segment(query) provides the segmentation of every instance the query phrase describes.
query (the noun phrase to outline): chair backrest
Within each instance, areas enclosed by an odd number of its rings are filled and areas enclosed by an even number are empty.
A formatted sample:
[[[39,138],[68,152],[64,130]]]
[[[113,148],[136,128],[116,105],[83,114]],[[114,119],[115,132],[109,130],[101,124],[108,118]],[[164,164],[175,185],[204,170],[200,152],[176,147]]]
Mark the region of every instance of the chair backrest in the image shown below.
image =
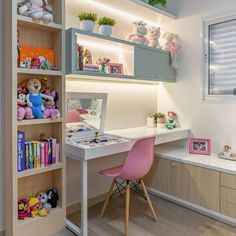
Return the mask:
[[[81,122],[81,120],[80,113],[76,110],[68,110],[66,116],[66,123],[74,123]]]
[[[135,180],[143,178],[150,170],[153,163],[154,157],[154,145],[155,137],[150,137],[152,138],[146,138],[136,141],[129,153],[126,161],[121,171],[120,178],[130,180]]]

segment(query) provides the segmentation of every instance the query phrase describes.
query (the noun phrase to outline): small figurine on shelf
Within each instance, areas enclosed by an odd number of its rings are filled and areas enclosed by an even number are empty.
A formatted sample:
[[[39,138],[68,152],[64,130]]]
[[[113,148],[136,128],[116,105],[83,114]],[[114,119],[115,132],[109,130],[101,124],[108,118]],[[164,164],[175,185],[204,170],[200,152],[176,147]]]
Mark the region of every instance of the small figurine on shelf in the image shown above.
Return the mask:
[[[40,65],[40,60],[37,56],[36,58],[31,58],[31,69],[39,69]]]
[[[175,128],[177,128],[176,117],[177,117],[176,113],[175,113],[171,111],[169,112],[168,113],[168,123],[166,125],[167,129],[171,130]]]
[[[146,36],[148,32],[146,27],[146,23],[143,21],[135,21],[134,23],[133,21],[134,27],[133,33],[127,35],[126,40],[140,44],[147,45],[149,44],[149,42],[146,37]]]
[[[28,92],[27,97],[26,99],[28,107],[29,107],[32,109],[33,115],[36,119],[42,119],[43,117],[43,112],[44,108],[43,103],[43,99],[53,100],[53,98],[44,94],[41,93],[41,82],[37,79],[30,79],[27,83],[27,87],[29,94]]]
[[[179,46],[175,41],[177,37],[177,35],[176,34],[167,32],[163,36],[164,39],[166,39],[166,43],[164,49],[170,52],[171,56],[172,66],[174,69],[178,69],[178,54],[180,50],[180,48]]]
[[[96,63],[101,66],[101,69],[100,69],[102,73],[105,73],[103,74],[107,73],[107,69],[106,68],[108,64],[110,61],[110,59],[105,57],[103,58],[99,58]]]
[[[83,52],[83,64],[92,64],[92,56],[91,52],[87,49],[86,48]]]
[[[49,22],[49,23],[53,21],[53,17],[51,9],[49,9],[48,1],[46,0],[26,0],[24,1],[18,1],[18,10],[20,15],[31,17],[33,19],[37,20],[41,20],[45,22]]]
[[[160,46],[159,39],[161,36],[160,27],[156,28],[157,27],[152,27],[148,29],[148,38],[149,44],[148,46],[160,49],[163,47]]]

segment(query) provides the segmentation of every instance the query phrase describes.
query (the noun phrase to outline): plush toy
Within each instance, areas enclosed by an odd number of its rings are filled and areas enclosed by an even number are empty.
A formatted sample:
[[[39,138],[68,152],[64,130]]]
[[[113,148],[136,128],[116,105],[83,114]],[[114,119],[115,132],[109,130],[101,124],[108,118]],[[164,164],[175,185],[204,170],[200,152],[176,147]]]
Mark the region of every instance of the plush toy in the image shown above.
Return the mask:
[[[23,220],[30,218],[31,216],[30,210],[28,206],[29,200],[27,199],[23,199],[19,201],[18,202],[18,219]]]
[[[52,208],[56,208],[57,207],[57,203],[59,199],[59,197],[57,189],[53,188],[55,189],[52,189],[48,191],[47,192],[48,198],[47,202],[50,204]]]
[[[168,123],[166,125],[167,129],[171,130],[175,128],[177,128],[176,119],[177,115],[173,112],[168,112]]]
[[[149,44],[148,46],[156,48],[161,49],[160,42],[159,44],[159,39],[161,35],[160,31],[160,27],[156,28],[157,27],[152,27],[148,29],[148,38]]]
[[[39,215],[40,204],[40,200],[39,202],[38,198],[30,198],[28,204],[29,209],[30,213],[30,215],[33,219],[34,218]]]
[[[180,50],[180,48],[179,46],[175,41],[177,37],[177,35],[176,34],[167,32],[163,36],[164,39],[166,39],[165,50],[169,51],[171,55],[172,65],[172,66],[174,69],[178,69],[178,54]]]
[[[47,99],[45,99],[44,104],[45,109],[43,113],[43,118],[50,118],[55,119],[60,117],[60,113],[58,109],[56,109],[55,105],[55,101],[53,100],[53,96],[51,100]]]
[[[21,93],[18,95],[17,104],[17,120],[22,121],[20,120],[27,119],[33,119],[34,117],[32,111],[32,109],[31,108],[26,106],[27,102],[26,104],[26,95]]]
[[[28,16],[34,19],[38,20],[42,20],[46,22],[52,22],[53,20],[53,16],[50,9],[48,7],[48,1],[46,0],[26,0],[24,1],[19,1],[18,4],[19,14],[21,15]]]
[[[48,198],[48,197],[47,193],[43,192],[41,194],[40,192],[37,196],[37,199],[38,197],[40,203],[39,216],[43,217],[47,216],[50,212],[51,208],[51,206],[48,202],[47,204]]]
[[[137,22],[133,22],[134,26],[134,30],[133,33],[130,34],[125,38],[129,41],[141,44],[148,45],[149,43],[149,42],[145,36],[147,35],[147,32],[146,23],[142,21],[135,21]]]
[[[34,118],[39,119],[43,118],[43,114],[44,108],[43,103],[43,99],[53,100],[53,98],[44,94],[41,93],[41,82],[37,79],[30,79],[27,83],[27,88],[29,93],[28,93],[26,98],[28,107],[30,107],[32,110],[34,117]]]

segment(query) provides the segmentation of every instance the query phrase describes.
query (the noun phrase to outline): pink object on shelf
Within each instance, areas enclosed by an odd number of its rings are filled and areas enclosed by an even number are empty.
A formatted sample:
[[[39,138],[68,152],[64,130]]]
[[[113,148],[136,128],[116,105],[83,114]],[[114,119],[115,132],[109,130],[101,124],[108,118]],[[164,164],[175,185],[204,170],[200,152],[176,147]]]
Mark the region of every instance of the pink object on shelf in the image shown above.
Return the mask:
[[[80,113],[76,110],[68,110],[66,116],[66,123],[74,123],[81,122]]]
[[[193,138],[189,139],[189,153],[192,154],[209,155],[211,155],[211,140],[209,139],[202,139],[196,138]]]
[[[125,180],[135,180],[142,179],[150,170],[153,163],[154,155],[154,145],[155,137],[150,137],[152,138],[147,138],[138,140],[133,146],[129,153],[126,161],[124,165],[100,171],[100,174],[110,177],[117,178]]]

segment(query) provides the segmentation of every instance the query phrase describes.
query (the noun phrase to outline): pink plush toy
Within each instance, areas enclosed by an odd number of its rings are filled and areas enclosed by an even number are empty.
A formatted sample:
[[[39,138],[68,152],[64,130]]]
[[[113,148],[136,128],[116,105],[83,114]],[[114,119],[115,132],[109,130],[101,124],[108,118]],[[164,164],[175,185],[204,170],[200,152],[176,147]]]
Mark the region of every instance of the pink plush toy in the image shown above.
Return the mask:
[[[146,23],[142,21],[137,21],[139,22],[133,22],[134,26],[134,30],[133,33],[130,34],[125,38],[129,41],[145,45],[148,45],[149,43],[149,42],[145,36],[146,36],[148,32],[146,27]]]
[[[32,109],[31,108],[26,106],[26,95],[24,94],[20,94],[18,95],[17,104],[17,120],[20,121],[24,119],[33,119],[34,117],[32,111]]]
[[[44,104],[45,109],[43,115],[44,118],[50,118],[55,119],[60,117],[60,113],[58,109],[56,108],[55,101],[56,96],[57,96],[55,91],[54,91],[50,93],[48,92],[44,93],[48,96],[51,96],[52,97],[51,101],[50,99],[45,99]]]

